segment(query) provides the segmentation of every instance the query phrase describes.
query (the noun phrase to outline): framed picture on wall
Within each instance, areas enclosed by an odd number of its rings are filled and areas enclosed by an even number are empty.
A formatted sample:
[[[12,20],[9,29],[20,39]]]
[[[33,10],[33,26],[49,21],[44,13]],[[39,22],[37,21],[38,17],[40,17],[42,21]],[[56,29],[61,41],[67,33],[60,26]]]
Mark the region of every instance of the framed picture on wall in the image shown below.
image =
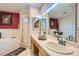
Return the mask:
[[[0,25],[11,25],[12,23],[12,18],[11,14],[3,14],[5,15],[0,15],[1,16],[0,19]]]
[[[50,18],[50,24],[49,22],[50,28],[51,29],[59,29],[59,26],[58,19],[54,18]]]

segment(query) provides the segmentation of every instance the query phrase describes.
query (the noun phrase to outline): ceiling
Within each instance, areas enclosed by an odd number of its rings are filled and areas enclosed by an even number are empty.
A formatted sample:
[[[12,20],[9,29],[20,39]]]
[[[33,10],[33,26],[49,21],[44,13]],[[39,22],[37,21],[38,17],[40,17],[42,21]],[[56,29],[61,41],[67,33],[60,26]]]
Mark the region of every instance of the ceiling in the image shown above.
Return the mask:
[[[43,3],[0,3],[0,11],[4,11],[11,12],[20,13],[18,12],[22,11],[27,13],[29,11],[29,7],[33,7],[40,8],[42,4]]]
[[[61,4],[57,6],[57,7],[53,9],[48,13],[49,15],[49,17],[54,18],[59,18],[72,14],[70,13],[75,13],[75,4],[71,3],[61,3]]]

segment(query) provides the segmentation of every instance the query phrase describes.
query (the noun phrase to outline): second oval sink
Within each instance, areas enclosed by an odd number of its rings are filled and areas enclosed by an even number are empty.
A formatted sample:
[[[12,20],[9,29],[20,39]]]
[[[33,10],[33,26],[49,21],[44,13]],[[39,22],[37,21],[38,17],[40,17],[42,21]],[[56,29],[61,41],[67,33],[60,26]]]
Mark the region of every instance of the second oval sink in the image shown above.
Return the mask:
[[[72,54],[74,52],[72,50],[65,46],[52,42],[47,42],[46,45],[46,47],[53,51],[57,53],[64,54]]]

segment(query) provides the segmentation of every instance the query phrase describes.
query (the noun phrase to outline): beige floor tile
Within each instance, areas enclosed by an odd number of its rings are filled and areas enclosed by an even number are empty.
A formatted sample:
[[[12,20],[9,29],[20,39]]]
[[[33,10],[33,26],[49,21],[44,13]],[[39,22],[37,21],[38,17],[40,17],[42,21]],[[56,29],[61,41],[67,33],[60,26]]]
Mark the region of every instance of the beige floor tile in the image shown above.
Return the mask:
[[[24,51],[17,56],[26,56],[27,50]]]

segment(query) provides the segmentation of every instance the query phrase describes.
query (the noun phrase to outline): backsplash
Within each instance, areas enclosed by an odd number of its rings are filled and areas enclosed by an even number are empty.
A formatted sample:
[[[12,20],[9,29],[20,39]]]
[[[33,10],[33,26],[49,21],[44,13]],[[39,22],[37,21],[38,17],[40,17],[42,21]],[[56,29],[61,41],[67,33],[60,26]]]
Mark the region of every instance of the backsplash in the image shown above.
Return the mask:
[[[14,29],[10,29],[4,30],[6,29],[0,29],[1,34],[1,38],[7,38],[18,37],[19,35],[18,36],[19,30]]]

